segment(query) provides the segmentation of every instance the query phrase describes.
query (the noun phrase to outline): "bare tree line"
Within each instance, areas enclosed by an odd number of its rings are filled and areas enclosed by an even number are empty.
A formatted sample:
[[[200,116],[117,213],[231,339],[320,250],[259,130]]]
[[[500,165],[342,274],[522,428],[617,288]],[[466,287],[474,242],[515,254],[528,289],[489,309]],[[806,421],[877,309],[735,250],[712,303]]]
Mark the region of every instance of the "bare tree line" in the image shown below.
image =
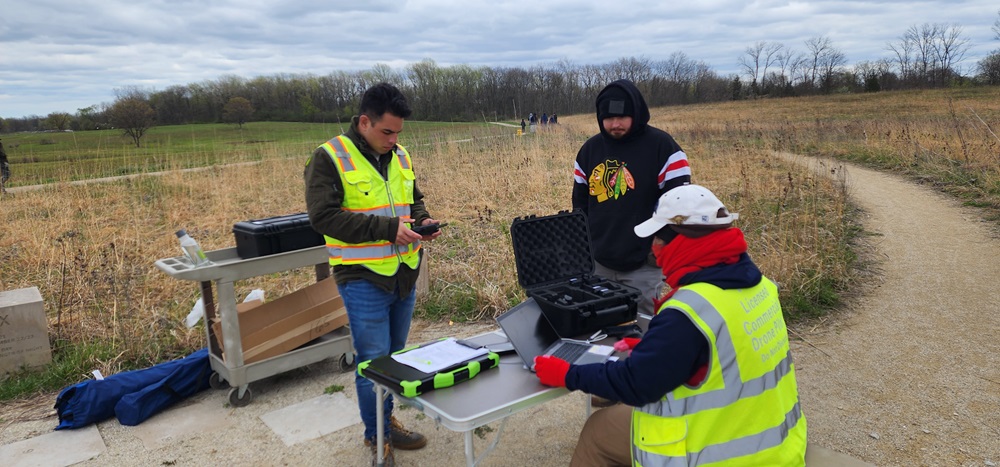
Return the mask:
[[[79,109],[76,114],[54,113],[46,117],[0,119],[2,131],[77,130],[117,127],[138,145],[143,126],[219,122],[276,121],[347,122],[355,112],[359,94],[373,84],[384,81],[397,85],[410,97],[415,119],[440,121],[517,120],[531,112],[568,114],[592,112],[596,93],[609,82],[624,77],[636,82],[651,106],[678,105],[749,98],[789,96],[839,92],[870,92],[976,83],[1000,85],[1000,48],[978,63],[975,76],[964,76],[959,67],[971,45],[959,25],[927,24],[910,26],[898,39],[885,45],[888,57],[847,67],[847,56],[825,35],[804,40],[802,52],[778,42],[759,41],[747,47],[737,61],[741,73],[722,77],[704,63],[677,51],[662,61],[634,56],[603,64],[576,64],[566,61],[528,67],[440,66],[430,58],[397,70],[383,63],[362,71],[335,71],[325,75],[281,74],[248,78],[228,74],[212,81],[172,86],[160,91],[132,87],[116,90],[116,101]],[[996,39],[1000,41],[1000,10],[992,28]]]
[[[958,68],[970,46],[970,40],[964,36],[962,26],[926,23],[909,27],[897,40],[886,44],[885,48],[891,56],[877,60],[859,62],[851,69],[846,68],[847,58],[829,38],[821,36],[808,39],[804,44],[806,52],[798,52],[780,43],[761,41],[747,47],[738,61],[743,75],[750,82],[748,96],[770,95],[775,96],[799,95],[815,93],[876,91],[948,86],[973,81],[963,75]],[[980,62],[977,79],[984,84],[1000,84],[998,80],[989,78],[997,66]],[[992,28],[1000,41],[1000,18]]]
[[[219,122],[226,121],[226,105],[234,98],[248,99],[253,109],[253,121],[347,122],[355,113],[360,94],[373,84],[384,81],[399,86],[410,99],[415,119],[440,121],[517,120],[530,113],[575,113],[592,111],[596,93],[609,82],[624,76],[638,83],[650,105],[686,104],[730,99],[731,78],[718,76],[705,63],[692,60],[682,53],[675,53],[665,60],[629,57],[602,65],[575,65],[566,61],[530,67],[474,67],[466,65],[443,67],[430,60],[423,60],[399,70],[380,64],[362,72],[335,71],[323,76],[282,74],[250,78],[228,75],[212,81],[173,86],[161,91],[145,90],[134,87],[116,90],[116,102],[80,109],[75,116],[55,112],[46,118],[5,119],[5,131],[28,131],[48,127],[55,130],[70,129],[79,130],[129,126],[116,116],[124,113],[125,102],[132,103],[137,99],[149,105],[157,125]]]

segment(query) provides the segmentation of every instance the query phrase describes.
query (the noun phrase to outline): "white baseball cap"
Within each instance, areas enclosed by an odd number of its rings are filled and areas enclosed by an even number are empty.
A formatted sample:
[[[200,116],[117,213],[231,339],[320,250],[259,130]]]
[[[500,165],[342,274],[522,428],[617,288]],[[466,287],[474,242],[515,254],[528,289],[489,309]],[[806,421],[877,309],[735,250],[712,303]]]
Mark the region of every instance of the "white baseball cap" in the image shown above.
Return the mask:
[[[634,227],[635,234],[641,237],[649,237],[667,225],[690,226],[723,226],[731,223],[740,216],[736,213],[729,213],[722,202],[708,189],[698,185],[688,184],[671,189],[659,198],[657,207],[652,217],[644,222]]]

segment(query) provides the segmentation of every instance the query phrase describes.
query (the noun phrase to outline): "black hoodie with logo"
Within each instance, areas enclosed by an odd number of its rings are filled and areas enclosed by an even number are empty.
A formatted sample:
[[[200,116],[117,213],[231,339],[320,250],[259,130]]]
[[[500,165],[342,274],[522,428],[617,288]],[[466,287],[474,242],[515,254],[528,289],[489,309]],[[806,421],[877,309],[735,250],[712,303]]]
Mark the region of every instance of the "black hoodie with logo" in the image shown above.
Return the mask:
[[[575,163],[572,208],[581,210],[587,214],[595,261],[616,271],[631,271],[642,267],[650,253],[652,237],[640,238],[633,232],[633,227],[651,217],[660,195],[673,188],[690,182],[690,171],[686,154],[668,133],[648,125],[650,116],[648,107],[637,87],[629,80],[621,79],[611,83],[599,93],[596,102],[600,133],[588,139],[579,150]],[[623,113],[633,117],[632,129],[620,139],[613,138],[604,128],[601,117]]]

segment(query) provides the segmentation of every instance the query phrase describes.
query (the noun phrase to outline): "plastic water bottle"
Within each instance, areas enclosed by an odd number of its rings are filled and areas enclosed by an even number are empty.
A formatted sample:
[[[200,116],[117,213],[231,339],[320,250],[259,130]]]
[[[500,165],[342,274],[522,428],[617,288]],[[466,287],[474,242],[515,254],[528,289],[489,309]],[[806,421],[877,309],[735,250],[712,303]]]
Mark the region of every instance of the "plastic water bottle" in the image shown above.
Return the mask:
[[[180,242],[180,245],[184,254],[192,264],[196,267],[207,265],[211,263],[200,246],[192,237],[188,235],[183,228],[175,233]]]

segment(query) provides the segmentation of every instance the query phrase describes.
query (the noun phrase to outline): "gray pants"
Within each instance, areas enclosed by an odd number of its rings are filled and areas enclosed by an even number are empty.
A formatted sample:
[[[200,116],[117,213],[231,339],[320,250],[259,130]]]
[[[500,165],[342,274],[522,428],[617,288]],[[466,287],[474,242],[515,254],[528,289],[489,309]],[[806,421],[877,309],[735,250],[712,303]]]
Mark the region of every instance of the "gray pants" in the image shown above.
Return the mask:
[[[611,269],[596,262],[595,273],[600,276],[638,289],[642,294],[638,306],[638,312],[649,317],[654,316],[653,299],[658,298],[664,282],[664,278],[661,270],[658,266],[645,264],[637,270],[624,272]]]

